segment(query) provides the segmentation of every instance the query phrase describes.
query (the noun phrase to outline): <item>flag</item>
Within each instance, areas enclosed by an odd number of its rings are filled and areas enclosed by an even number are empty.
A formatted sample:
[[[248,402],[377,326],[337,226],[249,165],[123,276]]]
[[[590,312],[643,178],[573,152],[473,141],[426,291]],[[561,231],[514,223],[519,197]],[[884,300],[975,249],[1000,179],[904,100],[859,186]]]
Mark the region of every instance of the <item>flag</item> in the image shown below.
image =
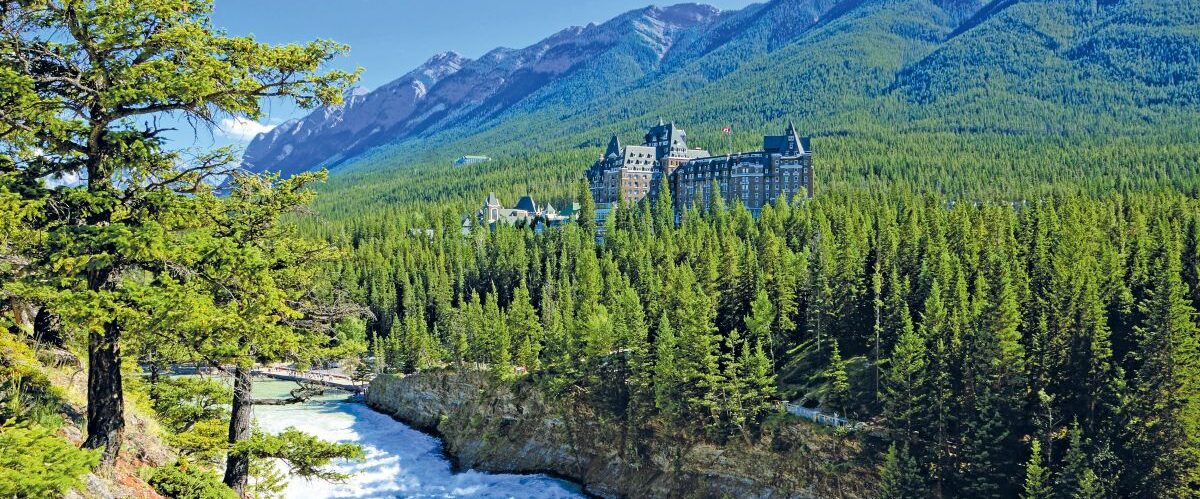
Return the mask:
[[[730,126],[727,126],[722,128],[722,132],[728,134],[732,133],[730,132],[732,131]]]

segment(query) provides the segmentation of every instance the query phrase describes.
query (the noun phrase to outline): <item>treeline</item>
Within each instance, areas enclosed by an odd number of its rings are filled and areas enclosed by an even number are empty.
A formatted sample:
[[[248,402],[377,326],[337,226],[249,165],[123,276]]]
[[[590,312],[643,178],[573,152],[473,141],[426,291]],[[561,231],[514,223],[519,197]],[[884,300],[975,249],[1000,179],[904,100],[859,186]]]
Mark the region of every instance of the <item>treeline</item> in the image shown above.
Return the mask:
[[[1165,130],[1155,135],[1104,136],[1073,136],[1011,135],[941,132],[896,133],[881,131],[819,134],[812,139],[818,191],[843,188],[872,189],[899,187],[921,192],[936,192],[954,200],[1011,200],[1057,194],[1101,195],[1106,193],[1171,189],[1189,193],[1200,192],[1200,142],[1195,131]],[[574,182],[600,154],[605,132],[598,130],[586,147],[532,152],[456,168],[443,158],[405,157],[397,160],[405,166],[398,170],[381,167],[390,160],[380,158],[377,166],[337,170],[313,205],[332,225],[306,227],[306,231],[333,236],[338,233],[369,235],[411,221],[414,206],[420,214],[444,210],[458,217],[478,209],[490,191],[510,205],[525,194],[556,205],[574,195]],[[704,146],[717,155],[726,152],[718,127],[706,132],[703,124],[679,122],[689,133],[689,146]],[[775,129],[759,123],[759,129],[734,131],[733,151],[760,149],[762,133],[779,134],[786,124]],[[619,136],[626,142],[639,141],[645,130],[632,127]]]
[[[1009,202],[965,202],[903,189],[843,189],[791,204],[781,200],[755,218],[740,205],[694,207],[675,224],[668,200],[626,207],[611,218],[603,243],[596,244],[587,222],[541,233],[505,226],[463,235],[453,214],[409,219],[431,224],[433,235],[409,235],[405,218],[383,239],[358,239],[354,258],[340,266],[340,274],[379,316],[372,328],[379,368],[401,371],[477,362],[504,379],[519,371],[535,372],[551,386],[604,384],[616,376],[629,395],[619,405],[631,427],[644,432],[655,421],[717,439],[753,434],[780,396],[871,424],[888,437],[883,468],[885,495],[893,497],[956,496],[1180,496],[1195,490],[1197,465],[1197,308],[1200,302],[1200,201],[1172,192],[1090,196],[1063,194]]]

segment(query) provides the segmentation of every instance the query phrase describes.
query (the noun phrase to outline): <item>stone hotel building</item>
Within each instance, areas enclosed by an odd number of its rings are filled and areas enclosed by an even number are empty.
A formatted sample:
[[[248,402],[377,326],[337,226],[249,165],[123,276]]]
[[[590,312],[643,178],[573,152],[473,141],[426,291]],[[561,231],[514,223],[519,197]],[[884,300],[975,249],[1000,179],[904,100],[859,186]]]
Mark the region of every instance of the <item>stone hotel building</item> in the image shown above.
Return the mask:
[[[696,200],[706,204],[711,200],[713,185],[717,186],[723,198],[728,202],[740,201],[755,215],[766,205],[782,196],[790,200],[797,196],[812,197],[814,181],[811,150],[808,138],[801,138],[790,123],[783,135],[764,137],[762,150],[714,156],[701,149],[688,149],[686,142],[686,132],[673,124],[661,121],[645,135],[643,145],[622,146],[615,135],[611,138],[604,154],[587,172],[593,196],[597,204],[614,203],[621,197],[630,202],[656,198],[660,179],[666,178],[674,199],[676,211],[680,212]]]

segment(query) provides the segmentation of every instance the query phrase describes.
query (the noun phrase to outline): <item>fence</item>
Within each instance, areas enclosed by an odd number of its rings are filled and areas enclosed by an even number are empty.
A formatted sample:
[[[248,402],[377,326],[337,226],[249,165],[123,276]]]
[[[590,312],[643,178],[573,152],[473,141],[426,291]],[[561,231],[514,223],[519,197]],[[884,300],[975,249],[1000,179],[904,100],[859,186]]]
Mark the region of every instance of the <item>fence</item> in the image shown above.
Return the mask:
[[[788,413],[804,418],[819,424],[836,427],[851,426],[858,426],[847,419],[836,414],[831,415],[823,413],[815,409],[810,409],[799,405],[784,401],[783,406]]]

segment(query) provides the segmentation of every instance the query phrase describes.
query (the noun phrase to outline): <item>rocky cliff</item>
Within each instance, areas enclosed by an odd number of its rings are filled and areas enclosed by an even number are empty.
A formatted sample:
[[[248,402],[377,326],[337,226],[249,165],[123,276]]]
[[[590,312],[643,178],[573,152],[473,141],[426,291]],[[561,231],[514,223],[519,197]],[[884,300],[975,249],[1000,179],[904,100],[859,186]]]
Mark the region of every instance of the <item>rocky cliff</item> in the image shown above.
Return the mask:
[[[586,492],[603,497],[871,497],[876,479],[869,466],[859,461],[860,447],[853,439],[836,436],[826,429],[801,422],[773,423],[755,443],[738,438],[721,445],[676,436],[644,438],[632,443],[622,422],[586,404],[557,397],[549,399],[530,382],[494,384],[481,373],[432,372],[404,377],[384,375],[373,380],[366,401],[369,406],[420,429],[442,435],[447,454],[461,466],[496,472],[545,472],[584,482]]]
[[[682,4],[668,7],[649,7],[632,11],[604,23],[567,28],[523,49],[499,47],[473,60],[452,52],[437,54],[421,66],[372,92],[358,87],[348,92],[342,105],[318,109],[302,119],[292,120],[256,137],[247,147],[243,159],[244,166],[255,171],[282,171],[289,174],[324,166],[331,166],[375,146],[424,133],[431,133],[454,126],[465,126],[494,117],[542,93],[573,94],[560,86],[577,90],[581,86],[570,79],[576,73],[587,84],[605,89],[616,79],[634,81],[657,66],[687,29],[707,23],[718,16],[719,10],[708,5]]]

